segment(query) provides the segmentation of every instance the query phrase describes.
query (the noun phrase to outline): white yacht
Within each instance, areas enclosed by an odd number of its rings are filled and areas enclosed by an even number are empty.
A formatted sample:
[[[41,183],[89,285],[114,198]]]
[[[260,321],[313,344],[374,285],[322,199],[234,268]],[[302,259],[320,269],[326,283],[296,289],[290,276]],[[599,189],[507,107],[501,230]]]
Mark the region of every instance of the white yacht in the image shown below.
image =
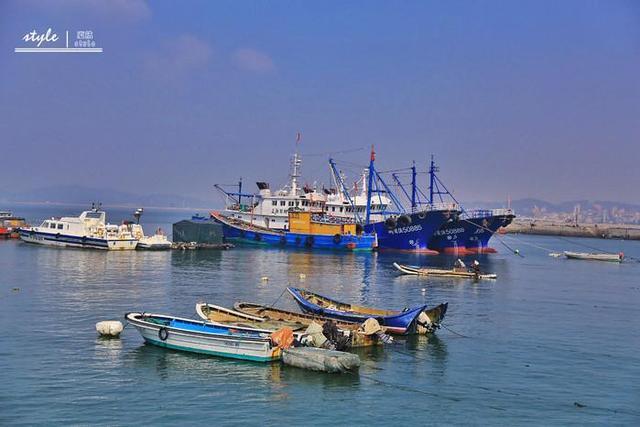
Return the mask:
[[[147,250],[166,250],[171,249],[172,245],[160,227],[153,236],[144,236],[140,238],[137,248]]]
[[[141,208],[137,208],[133,215],[136,221],[136,222],[130,224],[133,235],[138,241],[137,249],[150,250],[166,250],[171,249],[172,245],[160,227],[157,229],[155,234],[150,236],[145,236],[142,226],[140,224],[140,218],[145,209]]]
[[[106,223],[106,213],[94,205],[91,210],[82,212],[78,217],[69,217],[51,218],[44,221],[40,226],[20,228],[20,238],[25,242],[45,245],[67,247],[90,248],[109,250],[134,250],[142,233],[135,233],[131,224],[114,225]]]

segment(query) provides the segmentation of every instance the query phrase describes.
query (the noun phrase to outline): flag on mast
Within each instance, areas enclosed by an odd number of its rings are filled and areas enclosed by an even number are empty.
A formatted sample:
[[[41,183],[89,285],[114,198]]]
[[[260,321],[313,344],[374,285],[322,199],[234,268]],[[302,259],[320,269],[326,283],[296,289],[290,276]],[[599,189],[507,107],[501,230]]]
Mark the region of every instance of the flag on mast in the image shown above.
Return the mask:
[[[300,142],[301,138],[301,132],[297,132],[296,139],[296,143],[298,144]]]

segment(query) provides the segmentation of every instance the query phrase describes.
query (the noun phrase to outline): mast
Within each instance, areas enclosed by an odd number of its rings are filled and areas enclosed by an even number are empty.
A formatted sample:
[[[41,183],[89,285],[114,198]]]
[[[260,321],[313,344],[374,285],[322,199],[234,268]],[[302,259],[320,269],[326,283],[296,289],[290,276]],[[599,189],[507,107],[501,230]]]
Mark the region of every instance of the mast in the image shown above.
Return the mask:
[[[359,214],[357,213],[357,209],[354,201],[349,194],[349,190],[347,188],[343,178],[338,171],[335,161],[331,157],[329,160],[330,168],[339,190],[342,191],[343,195],[346,199],[352,208],[354,213],[354,217],[357,223],[360,223],[361,221]]]
[[[367,196],[366,213],[365,224],[368,225],[370,224],[371,202],[372,189],[373,183],[373,179],[375,171],[374,168],[375,154],[374,147],[372,144],[371,151],[370,162],[369,166],[367,190]]]
[[[412,174],[412,187],[411,200],[411,204],[412,212],[414,212],[416,208],[416,171],[415,160],[411,168]]]
[[[242,178],[241,176],[238,185],[238,204],[241,210],[241,206],[242,188]]]
[[[292,166],[290,188],[291,194],[295,196],[298,190],[298,184],[297,179],[300,177],[299,168],[301,164],[301,159],[298,152],[298,148],[301,138],[301,134],[299,131],[296,136],[296,143],[295,147],[296,147],[292,161]]]
[[[429,172],[429,177],[430,181],[429,188],[429,204],[433,204],[434,185],[435,177],[435,168],[434,157],[432,154],[431,157]]]

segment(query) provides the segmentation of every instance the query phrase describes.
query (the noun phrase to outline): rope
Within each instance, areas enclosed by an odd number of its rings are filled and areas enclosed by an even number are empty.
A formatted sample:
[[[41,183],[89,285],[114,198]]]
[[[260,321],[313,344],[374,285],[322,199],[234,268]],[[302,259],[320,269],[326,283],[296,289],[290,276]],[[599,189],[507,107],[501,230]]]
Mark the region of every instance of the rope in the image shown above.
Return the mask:
[[[279,301],[282,296],[287,290],[286,286],[281,293],[276,299],[276,300],[268,307],[273,308],[278,301]]]
[[[498,236],[496,236],[496,237],[500,243],[508,249],[515,255],[519,256],[519,257],[523,258],[525,257],[521,254],[520,254],[519,250],[515,249],[512,248],[508,245]],[[494,231],[488,228],[481,225],[475,223],[467,219],[462,219],[462,220],[471,224],[475,226],[490,232],[491,234],[495,236],[496,234]]]
[[[463,338],[472,338],[469,336],[467,336],[459,333],[451,329],[444,324],[441,324],[440,326],[457,335]]]

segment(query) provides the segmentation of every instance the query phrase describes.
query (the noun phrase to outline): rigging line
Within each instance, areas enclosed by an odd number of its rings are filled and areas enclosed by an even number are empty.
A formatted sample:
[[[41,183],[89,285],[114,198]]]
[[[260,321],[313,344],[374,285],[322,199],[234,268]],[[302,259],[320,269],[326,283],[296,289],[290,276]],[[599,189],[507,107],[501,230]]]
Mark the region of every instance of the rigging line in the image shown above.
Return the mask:
[[[521,244],[527,245],[535,248],[543,250],[549,253],[559,252],[557,251],[559,250],[554,250],[535,244],[524,241],[519,239],[514,236],[506,236],[506,235],[502,237],[505,239],[512,239],[516,241]]]
[[[457,332],[448,327],[444,324],[441,324],[440,326],[457,335],[464,338],[472,338],[469,336],[467,336]]]
[[[335,151],[331,151],[319,153],[301,153],[301,155],[303,155],[307,157],[326,156],[331,156],[337,154],[342,154],[356,152],[365,150],[368,147],[361,147],[359,148],[349,149],[345,150]]]
[[[515,249],[512,248],[503,241],[500,237],[501,236],[496,236],[497,233],[484,226],[477,224],[467,219],[463,219],[461,220],[469,223],[475,226],[483,229],[490,232],[494,236],[499,239],[497,240],[514,254],[521,257],[521,259],[525,257],[521,254],[520,254],[519,250]]]
[[[599,248],[584,244],[576,242],[562,236],[554,236],[558,239],[566,241],[575,245],[580,246],[597,251],[606,253],[610,253]]]
[[[275,305],[280,299],[285,292],[286,290],[287,292],[287,287],[285,287],[281,293],[276,299],[270,306],[270,308],[273,308]],[[290,286],[290,283],[288,283],[288,286]]]

